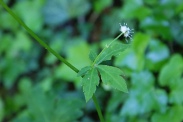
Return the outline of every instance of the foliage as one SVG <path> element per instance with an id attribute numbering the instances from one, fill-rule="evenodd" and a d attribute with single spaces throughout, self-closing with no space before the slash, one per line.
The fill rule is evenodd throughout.
<path id="1" fill-rule="evenodd" d="M 87 102 L 93 95 L 94 92 L 95 94 L 96 87 L 99 83 L 99 78 L 98 73 L 96 68 L 93 68 L 88 71 L 87 72 L 83 78 L 82 80 L 83 90 L 83 91 L 85 95 L 85 96 Z"/>
<path id="2" fill-rule="evenodd" d="M 52 121 L 54 122 L 58 122 L 61 120 L 65 122 L 69 122 L 73 121 L 82 115 L 81 109 L 83 104 L 81 100 L 77 100 L 62 98 L 58 98 L 56 99 L 54 94 L 50 93 L 45 93 L 42 88 L 38 85 L 37 86 L 32 88 L 32 85 L 30 80 L 26 78 L 25 78 L 21 80 L 20 85 L 20 90 L 21 92 L 17 99 L 17 101 L 20 100 L 24 100 L 21 102 L 25 102 L 25 104 L 27 107 L 27 109 L 25 110 L 12 121 L 15 122 L 33 121 L 37 122 L 42 121 L 48 122 Z M 70 115 L 72 116 L 68 116 L 68 112 Z"/>
<path id="3" fill-rule="evenodd" d="M 74 0 L 70 1 L 64 0 L 4 0 L 7 4 L 25 23 L 29 27 L 51 47 L 72 64 L 81 70 L 78 75 L 84 78 L 77 77 L 77 74 L 70 69 L 42 47 L 13 19 L 11 15 L 0 6 L 0 91 L 0 121 L 21 122 L 53 121 L 74 122 L 72 121 L 87 122 L 95 122 L 99 121 L 93 102 L 89 100 L 95 92 L 106 121 L 107 122 L 178 122 L 182 121 L 183 105 L 182 88 L 183 90 L 183 40 L 182 30 L 183 28 L 182 17 L 183 3 L 181 0 L 171 0 L 161 1 L 153 0 L 149 1 L 145 0 L 121 0 L 117 1 L 107 0 L 96 0 L 92 1 L 86 0 Z M 126 43 L 125 39 L 121 37 L 117 40 L 111 46 L 107 45 L 118 35 L 121 21 L 127 23 L 130 27 L 134 28 L 134 32 L 130 45 Z M 128 93 L 119 92 L 118 90 L 126 92 L 128 86 Z M 99 54 L 104 47 L 106 50 Z M 84 96 L 83 94 L 81 84 L 83 86 Z M 85 103 L 85 99 L 90 102 Z"/>
<path id="4" fill-rule="evenodd" d="M 103 83 L 111 86 L 115 88 L 124 92 L 127 92 L 127 86 L 124 79 L 120 76 L 124 73 L 119 69 L 111 66 L 103 65 L 98 65 L 104 61 L 109 60 L 113 57 L 112 56 L 118 55 L 127 48 L 130 46 L 126 44 L 122 44 L 118 42 L 112 42 L 116 40 L 112 40 L 110 44 L 106 44 L 105 48 L 97 55 L 95 52 L 91 51 L 89 55 L 89 57 L 93 62 L 91 67 L 89 66 L 87 66 L 83 68 L 78 72 L 78 76 L 84 76 L 82 80 L 83 90 L 83 91 L 85 94 L 86 101 L 88 101 L 93 95 L 95 93 L 96 87 L 99 83 L 99 79 L 98 72 L 100 73 Z"/>

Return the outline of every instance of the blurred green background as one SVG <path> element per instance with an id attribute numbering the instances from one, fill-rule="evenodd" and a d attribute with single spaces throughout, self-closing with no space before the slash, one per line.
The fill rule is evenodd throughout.
<path id="1" fill-rule="evenodd" d="M 96 95 L 102 109 L 106 122 L 183 122 L 183 0 L 5 0 L 8 6 L 42 39 L 57 52 L 68 60 L 68 61 L 79 69 L 91 63 L 88 56 L 90 50 L 95 50 L 99 52 L 103 47 L 103 43 L 116 37 L 119 33 L 119 23 L 128 23 L 129 27 L 134 29 L 133 39 L 131 41 L 132 47 L 127 50 L 119 56 L 105 63 L 116 66 L 124 71 L 129 90 L 128 94 L 117 91 L 101 84 L 96 91 Z M 99 122 L 98 116 L 92 101 L 86 103 L 82 91 L 80 79 L 75 72 L 70 69 L 37 43 L 5 10 L 0 4 L 0 121 L 5 122 Z M 124 43 L 126 43 L 125 39 L 121 36 L 120 40 Z"/>

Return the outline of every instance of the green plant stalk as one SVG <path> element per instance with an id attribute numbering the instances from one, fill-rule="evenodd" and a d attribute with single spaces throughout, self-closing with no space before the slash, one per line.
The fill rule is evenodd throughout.
<path id="1" fill-rule="evenodd" d="M 104 50 L 106 49 L 115 41 L 122 35 L 124 34 L 122 33 L 120 33 L 117 37 L 110 42 L 99 54 L 95 59 L 93 63 L 92 64 L 92 68 L 94 66 L 97 60 L 102 53 L 102 52 L 106 51 Z"/>
<path id="2" fill-rule="evenodd" d="M 96 109 L 100 119 L 100 122 L 105 122 L 103 117 L 102 114 L 100 107 L 94 94 L 92 97 L 92 98 L 96 107 Z"/>
<path id="3" fill-rule="evenodd" d="M 26 26 L 24 22 L 19 19 L 12 11 L 2 0 L 0 0 L 0 2 L 2 5 L 8 12 L 10 14 L 15 18 L 15 20 L 19 22 L 27 31 L 37 42 L 50 52 L 54 55 L 60 60 L 73 70 L 76 72 L 80 71 L 68 62 L 62 57 L 51 48 L 43 41 L 27 26 Z"/>
<path id="4" fill-rule="evenodd" d="M 13 16 L 15 20 L 27 30 L 27 31 L 37 42 L 51 53 L 56 56 L 56 57 L 70 68 L 77 73 L 79 72 L 79 70 L 67 61 L 61 56 L 51 48 L 43 41 L 27 26 L 26 26 L 24 22 L 20 20 L 21 19 L 17 17 L 16 14 L 14 14 L 12 10 L 1 0 L 0 0 L 0 4 L 7 10 L 9 14 Z M 98 115 L 101 122 L 104 122 L 103 116 L 101 110 L 101 109 L 95 96 L 94 94 L 92 98 L 93 99 Z"/>

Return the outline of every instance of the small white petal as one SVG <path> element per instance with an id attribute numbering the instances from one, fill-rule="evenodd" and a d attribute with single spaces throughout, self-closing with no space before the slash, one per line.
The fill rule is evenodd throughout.
<path id="1" fill-rule="evenodd" d="M 127 27 L 127 23 L 124 23 L 123 27 L 120 23 L 120 30 L 123 35 L 126 39 L 129 38 L 131 39 L 131 34 L 134 32 L 132 30 L 134 29 L 129 29 L 131 28 Z"/>

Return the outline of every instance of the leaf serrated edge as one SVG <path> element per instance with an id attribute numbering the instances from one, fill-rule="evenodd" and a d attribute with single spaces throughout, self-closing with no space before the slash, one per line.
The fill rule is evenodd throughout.
<path id="1" fill-rule="evenodd" d="M 125 86 L 123 90 L 121 90 L 115 87 L 110 85 L 110 82 L 108 83 L 107 84 L 114 88 L 119 90 L 120 91 L 127 93 L 128 93 L 128 91 L 127 84 L 125 82 Z M 101 76 L 101 80 L 102 78 L 101 71 L 99 70 L 103 70 L 102 71 L 107 73 L 105 74 L 111 75 L 109 76 L 113 77 L 110 73 L 106 71 L 99 67 L 103 65 L 98 65 L 97 68 Z M 120 70 L 121 73 L 123 72 L 119 69 L 120 68 L 114 67 L 115 68 L 119 70 Z M 111 67 L 113 66 L 104 65 L 103 66 Z M 105 82 L 102 80 L 103 83 L 107 83 Z M 121 75 L 122 75 L 123 74 L 121 74 Z M 120 75 L 119 74 L 119 76 L 120 76 Z M 121 85 L 121 84 L 120 83 L 120 85 Z"/>
<path id="2" fill-rule="evenodd" d="M 87 103 L 92 97 L 96 90 L 96 88 L 99 85 L 99 76 L 98 76 L 98 71 L 97 71 L 97 68 L 93 68 L 89 70 L 92 72 L 92 75 L 90 75 L 88 74 L 90 72 L 88 71 L 87 75 L 86 73 L 82 80 L 83 91 L 85 96 L 85 99 Z M 87 93 L 90 93 L 90 92 L 86 92 L 86 90 L 84 89 L 84 82 L 86 82 L 86 81 L 84 81 L 84 80 L 89 78 L 91 81 L 93 73 L 96 73 L 97 74 L 97 77 L 96 77 L 97 78 L 95 82 L 93 82 L 95 86 L 95 88 L 93 89 L 91 97 L 90 95 L 87 95 Z M 89 85 L 89 86 L 92 86 L 92 85 Z M 87 96 L 90 96 L 90 97 L 87 97 Z M 92 82 L 89 82 L 92 83 Z M 89 91 L 91 91 L 89 90 Z M 96 71 L 96 72 L 95 71 Z M 89 76 L 88 76 L 89 75 Z"/>

